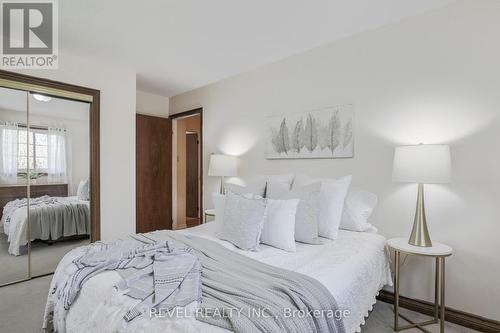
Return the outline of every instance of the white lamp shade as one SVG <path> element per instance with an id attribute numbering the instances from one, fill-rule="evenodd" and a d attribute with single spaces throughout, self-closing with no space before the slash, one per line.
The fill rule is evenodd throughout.
<path id="1" fill-rule="evenodd" d="M 421 144 L 419 145 L 395 147 L 395 151 L 393 167 L 393 180 L 399 182 L 428 184 L 437 183 L 449 183 L 451 180 L 451 162 L 450 147 L 447 145 L 427 145 Z"/>
<path id="2" fill-rule="evenodd" d="M 232 177 L 237 175 L 237 157 L 220 154 L 212 154 L 210 157 L 209 167 L 208 174 L 209 176 Z"/>

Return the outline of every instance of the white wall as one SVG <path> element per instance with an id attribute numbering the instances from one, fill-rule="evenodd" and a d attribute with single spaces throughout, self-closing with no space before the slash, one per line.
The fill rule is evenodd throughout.
<path id="1" fill-rule="evenodd" d="M 407 19 L 396 24 L 352 37 L 175 97 L 170 99 L 170 113 L 175 113 L 202 106 L 204 111 L 204 198 L 207 209 L 212 206 L 210 192 L 217 190 L 217 180 L 206 175 L 209 153 L 219 152 L 241 156 L 241 174 L 295 172 L 334 177 L 352 173 L 355 184 L 379 194 L 380 203 L 372 221 L 386 237 L 408 236 L 412 225 L 416 196 L 416 185 L 397 184 L 391 181 L 392 162 L 394 146 L 401 144 L 446 143 L 452 146 L 454 179 L 452 184 L 426 186 L 428 222 L 433 239 L 453 246 L 454 254 L 447 262 L 447 306 L 500 320 L 500 268 L 498 256 L 500 252 L 500 219 L 497 208 L 500 201 L 500 159 L 498 147 L 500 140 L 500 42 L 500 2 L 492 0 L 466 0 L 439 10 Z M 266 116 L 290 113 L 349 103 L 355 106 L 355 157 L 351 159 L 325 160 L 265 160 Z M 410 297 L 433 300 L 432 260 L 410 257 L 402 270 L 402 294 Z"/>
<path id="2" fill-rule="evenodd" d="M 135 232 L 135 120 L 136 98 L 136 74 L 134 70 L 114 63 L 97 61 L 92 59 L 83 58 L 67 53 L 59 52 L 59 70 L 38 70 L 22 71 L 22 73 L 84 86 L 101 90 L 100 119 L 100 135 L 101 191 L 101 238 L 105 240 L 123 236 Z"/>
<path id="3" fill-rule="evenodd" d="M 167 97 L 154 94 L 138 90 L 136 93 L 136 109 L 137 113 L 155 116 L 162 117 L 168 117 L 169 113 L 169 98 Z"/>

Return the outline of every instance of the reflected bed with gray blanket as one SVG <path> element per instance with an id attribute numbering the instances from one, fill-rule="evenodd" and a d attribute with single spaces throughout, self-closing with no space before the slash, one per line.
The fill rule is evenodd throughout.
<path id="1" fill-rule="evenodd" d="M 29 200 L 29 217 L 31 233 L 30 240 L 40 239 L 54 241 L 64 237 L 79 235 L 90 235 L 90 209 L 88 201 L 79 200 L 77 197 L 57 197 L 43 196 Z M 13 255 L 20 255 L 20 247 L 27 244 L 28 212 L 28 203 L 27 199 L 17 199 L 6 204 L 3 210 L 1 222 L 3 226 L 4 232 L 8 237 L 9 245 L 9 253 Z"/>
<path id="2" fill-rule="evenodd" d="M 44 327 L 49 331 L 64 332 L 66 315 L 84 282 L 93 276 L 109 269 L 118 271 L 123 279 L 115 286 L 115 290 L 139 300 L 140 304 L 132 309 L 124 309 L 123 325 L 139 316 L 151 315 L 151 309 L 167 310 L 184 305 L 191 301 L 199 301 L 196 319 L 219 327 L 238 332 L 345 332 L 343 321 L 333 315 L 339 310 L 336 301 L 329 291 L 319 282 L 302 274 L 268 265 L 229 250 L 212 241 L 194 236 L 188 236 L 169 231 L 163 231 L 131 236 L 125 240 L 112 244 L 97 243 L 73 250 L 68 256 L 75 258 L 68 263 L 63 260 L 54 276 L 46 308 Z M 124 331 L 126 326 L 117 327 L 115 331 Z M 165 288 L 165 281 L 175 281 Z M 196 278 L 199 274 L 201 266 L 201 279 Z"/>

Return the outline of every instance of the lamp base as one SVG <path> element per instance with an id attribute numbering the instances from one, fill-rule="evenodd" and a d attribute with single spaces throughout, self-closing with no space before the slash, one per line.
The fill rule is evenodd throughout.
<path id="1" fill-rule="evenodd" d="M 425 213 L 424 198 L 424 189 L 423 184 L 418 184 L 418 189 L 416 209 L 413 226 L 410 237 L 408 243 L 411 245 L 423 247 L 432 247 L 432 242 L 430 238 L 427 226 Z"/>
<path id="2" fill-rule="evenodd" d="M 220 190 L 220 194 L 223 195 L 225 194 L 224 182 L 224 178 L 222 175 L 221 177 Z"/>

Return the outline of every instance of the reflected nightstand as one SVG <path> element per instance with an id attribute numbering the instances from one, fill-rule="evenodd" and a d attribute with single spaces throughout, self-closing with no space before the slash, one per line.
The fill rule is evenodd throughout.
<path id="1" fill-rule="evenodd" d="M 417 328 L 425 332 L 429 332 L 423 326 L 440 323 L 440 332 L 444 333 L 445 313 L 445 258 L 452 255 L 452 248 L 444 244 L 433 242 L 433 247 L 423 247 L 410 245 L 407 238 L 394 238 L 387 241 L 389 248 L 395 252 L 395 259 L 394 300 L 394 330 L 399 331 L 413 328 Z M 417 324 L 399 313 L 400 269 L 400 257 L 401 253 L 409 255 L 416 255 L 434 258 L 436 267 L 435 272 L 435 291 L 434 314 L 434 319 L 423 322 Z M 398 321 L 400 317 L 410 323 L 409 325 L 400 326 Z"/>

